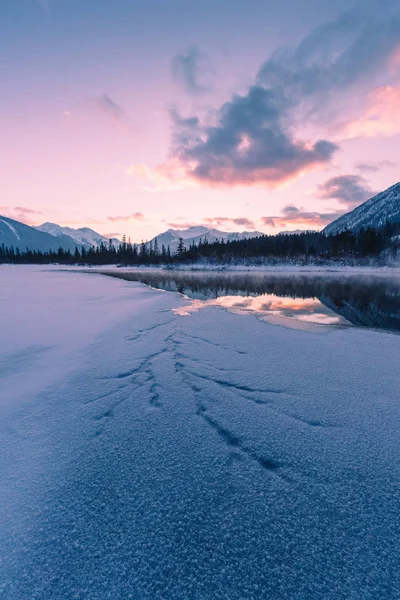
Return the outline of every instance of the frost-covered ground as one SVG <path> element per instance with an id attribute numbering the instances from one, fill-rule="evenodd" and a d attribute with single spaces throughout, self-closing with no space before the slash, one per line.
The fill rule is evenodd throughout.
<path id="1" fill-rule="evenodd" d="M 151 600 L 284 599 L 400 599 L 400 467 L 399 336 L 354 328 L 310 333 L 266 324 L 251 316 L 238 316 L 214 306 L 184 317 L 172 311 L 188 302 L 176 294 L 160 292 L 135 283 L 94 275 L 19 267 L 0 267 L 0 388 L 2 425 L 0 431 L 0 520 L 2 545 L 1 590 L 6 600 L 135 599 Z"/>
<path id="2" fill-rule="evenodd" d="M 198 271 L 203 272 L 209 271 L 224 272 L 239 272 L 237 273 L 249 272 L 262 274 L 267 273 L 284 273 L 321 275 L 325 276 L 332 273 L 355 275 L 355 274 L 391 277 L 400 277 L 400 266 L 361 266 L 332 264 L 327 266 L 318 266 L 310 265 L 304 266 L 285 264 L 256 266 L 246 265 L 216 264 L 208 263 L 180 264 L 157 265 L 118 266 L 114 265 L 90 266 L 63 266 L 62 269 L 69 270 L 85 271 L 88 269 L 92 271 L 97 271 L 114 270 L 119 267 L 124 271 L 141 271 L 145 270 L 154 271 L 185 271 L 194 272 Z M 46 268 L 55 268 L 51 265 Z"/>

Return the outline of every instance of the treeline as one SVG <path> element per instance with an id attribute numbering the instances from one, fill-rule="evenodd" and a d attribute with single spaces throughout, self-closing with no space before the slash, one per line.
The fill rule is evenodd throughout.
<path id="1" fill-rule="evenodd" d="M 309 232 L 294 234 L 265 235 L 254 238 L 235 241 L 221 241 L 210 243 L 205 239 L 186 247 L 182 238 L 175 252 L 168 247 L 158 245 L 157 238 L 154 243 L 131 244 L 125 237 L 118 247 L 111 244 L 88 249 L 76 247 L 75 252 L 61 248 L 56 252 L 42 252 L 10 247 L 0 246 L 0 263 L 35 264 L 47 264 L 56 263 L 68 265 L 78 264 L 101 265 L 111 264 L 130 265 L 193 263 L 204 261 L 228 264 L 257 259 L 281 262 L 288 261 L 297 261 L 303 263 L 323 261 L 337 261 L 352 260 L 361 262 L 365 259 L 378 258 L 385 260 L 398 257 L 400 250 L 400 224 L 388 223 L 380 229 L 370 228 L 362 229 L 355 233 L 347 230 L 337 234 L 327 236 L 323 233 Z"/>

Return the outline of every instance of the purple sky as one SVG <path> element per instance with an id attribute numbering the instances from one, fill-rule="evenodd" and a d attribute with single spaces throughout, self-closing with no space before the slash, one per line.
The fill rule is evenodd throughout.
<path id="1" fill-rule="evenodd" d="M 89 226 L 104 234 L 126 234 L 138 242 L 170 227 L 205 224 L 228 230 L 256 229 L 271 233 L 286 229 L 321 228 L 332 219 L 399 180 L 400 132 L 400 8 L 399 1 L 357 2 L 350 9 L 348 1 L 308 0 L 201 0 L 17 0 L 7 0 L 0 5 L 1 139 L 0 213 L 34 225 L 48 220 L 75 227 Z"/>

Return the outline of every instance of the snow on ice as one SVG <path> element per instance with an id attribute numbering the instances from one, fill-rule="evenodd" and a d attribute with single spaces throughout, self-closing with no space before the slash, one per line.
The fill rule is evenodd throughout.
<path id="1" fill-rule="evenodd" d="M 399 490 L 400 472 L 399 335 L 350 328 L 313 333 L 266 324 L 253 316 L 238 316 L 213 305 L 183 317 L 176 310 L 188 303 L 181 296 L 98 275 L 19 267 L 1 267 L 0 363 L 1 385 L 0 520 L 2 544 L 1 591 L 6 600 L 95 599 L 325 599 L 400 598 L 400 516 Z"/>

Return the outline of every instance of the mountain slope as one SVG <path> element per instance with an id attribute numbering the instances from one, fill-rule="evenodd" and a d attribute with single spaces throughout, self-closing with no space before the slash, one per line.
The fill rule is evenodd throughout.
<path id="1" fill-rule="evenodd" d="M 20 251 L 24 251 L 28 248 L 31 250 L 38 250 L 43 252 L 50 251 L 56 251 L 61 247 L 66 250 L 74 251 L 77 243 L 69 237 L 65 235 L 55 237 L 49 234 L 10 218 L 0 215 L 0 245 L 3 244 L 7 247 L 19 248 Z"/>
<path id="2" fill-rule="evenodd" d="M 41 225 L 36 227 L 37 230 L 45 232 L 53 236 L 58 237 L 65 235 L 71 238 L 76 242 L 86 248 L 95 247 L 99 247 L 101 243 L 102 243 L 108 246 L 110 240 L 90 228 L 82 228 L 76 229 L 68 227 L 64 227 L 54 223 L 46 222 Z M 117 238 L 112 238 L 112 243 L 117 246 L 121 243 Z"/>
<path id="3" fill-rule="evenodd" d="M 356 231 L 362 228 L 371 227 L 377 228 L 383 226 L 388 221 L 392 223 L 400 222 L 400 182 L 399 182 L 365 202 L 350 212 L 343 215 L 331 223 L 323 230 L 325 234 L 329 235 L 337 233 L 346 229 Z"/>
<path id="4" fill-rule="evenodd" d="M 200 240 L 204 241 L 206 240 L 210 243 L 223 239 L 225 241 L 232 241 L 256 237 L 264 235 L 260 232 L 255 231 L 251 232 L 226 232 L 202 226 L 193 226 L 182 230 L 174 229 L 170 229 L 160 234 L 151 240 L 152 244 L 157 239 L 160 249 L 163 245 L 167 248 L 169 245 L 172 252 L 176 250 L 180 238 L 182 238 L 187 249 L 192 243 L 198 244 Z"/>

